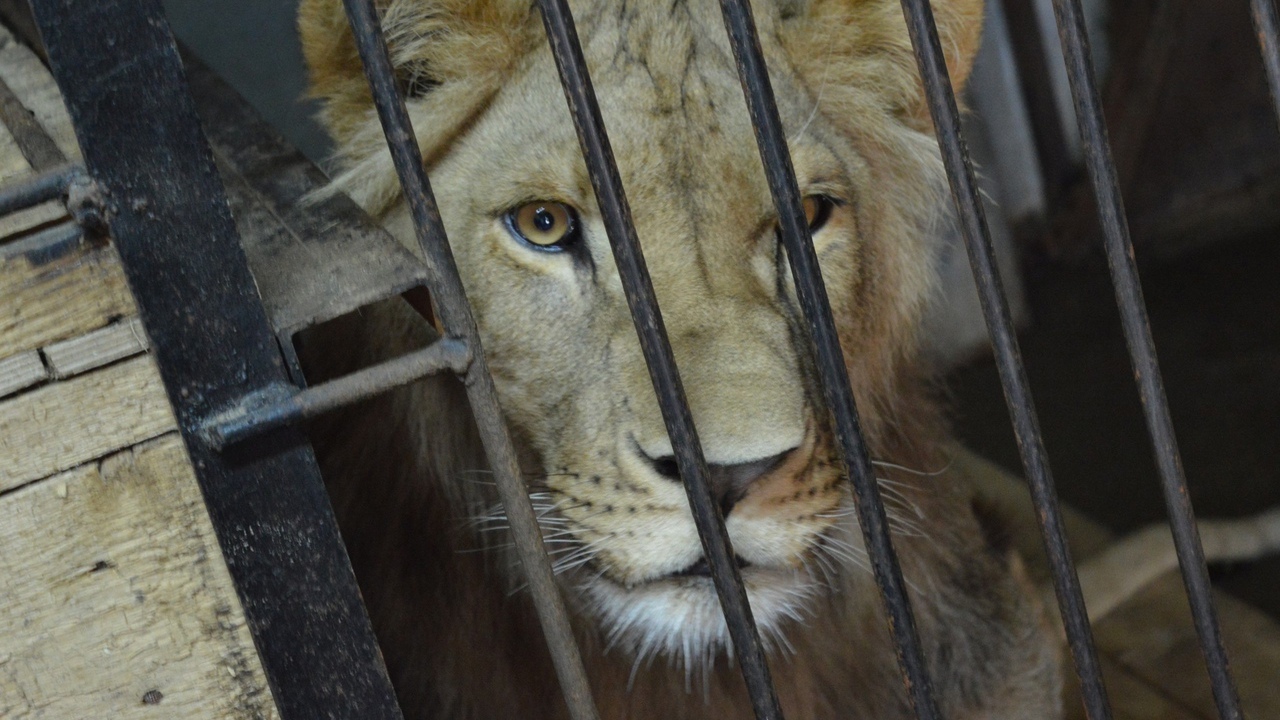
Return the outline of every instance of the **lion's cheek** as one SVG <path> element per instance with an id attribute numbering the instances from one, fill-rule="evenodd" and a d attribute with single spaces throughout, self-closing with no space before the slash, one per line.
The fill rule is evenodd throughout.
<path id="1" fill-rule="evenodd" d="M 691 517 L 682 518 L 673 513 L 664 516 L 648 517 L 629 524 L 624 517 L 612 529 L 614 535 L 597 543 L 599 549 L 595 563 L 612 581 L 628 587 L 669 576 L 695 564 L 702 555 L 702 549 Z"/>

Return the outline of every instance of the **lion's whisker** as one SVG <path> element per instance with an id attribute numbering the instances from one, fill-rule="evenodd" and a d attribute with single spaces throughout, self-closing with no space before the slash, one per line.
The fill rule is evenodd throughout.
<path id="1" fill-rule="evenodd" d="M 924 477 L 936 477 L 944 474 L 952 468 L 953 461 L 949 460 L 943 468 L 935 471 L 921 471 L 898 464 L 890 462 L 871 459 L 872 465 L 894 469 L 911 474 Z"/>

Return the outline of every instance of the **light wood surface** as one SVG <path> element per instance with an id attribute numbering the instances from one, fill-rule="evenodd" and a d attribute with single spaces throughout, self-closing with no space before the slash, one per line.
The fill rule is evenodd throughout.
<path id="1" fill-rule="evenodd" d="M 79 160 L 81 155 L 72 124 L 58 87 L 36 54 L 14 38 L 7 28 L 0 26 L 0 76 L 26 108 L 31 111 L 35 119 L 69 160 Z"/>
<path id="2" fill-rule="evenodd" d="M 80 159 L 80 153 L 71 122 L 56 86 L 37 56 L 29 49 L 15 40 L 6 28 L 0 25 L 0 77 L 47 132 L 68 159 Z M 0 240 L 67 216 L 66 211 L 61 202 L 54 200 L 0 218 Z M 30 173 L 31 168 L 7 128 L 0 127 L 0 182 L 21 177 Z"/>
<path id="3" fill-rule="evenodd" d="M 175 429 L 175 422 L 154 362 L 150 356 L 140 357 L 63 382 L 48 385 L 0 404 L 0 491 L 68 469 Z"/>
<path id="4" fill-rule="evenodd" d="M 149 342 L 139 318 L 132 317 L 79 337 L 67 340 L 45 347 L 42 352 L 54 378 L 63 379 L 140 353 L 148 349 Z"/>
<path id="5" fill-rule="evenodd" d="M 67 215 L 57 200 L 0 219 L 0 718 L 98 719 L 133 718 L 250 719 L 278 717 L 261 665 L 170 408 L 116 252 L 109 244 L 79 243 L 60 248 L 33 248 L 28 239 L 33 228 Z M 80 157 L 71 125 L 54 82 L 35 55 L 0 28 L 0 76 L 70 159 Z M 7 129 L 0 125 L 0 182 L 18 180 L 33 172 Z"/>
<path id="6" fill-rule="evenodd" d="M 0 361 L 0 400 L 4 397 L 43 381 L 48 378 L 48 371 L 42 361 L 38 352 L 30 351 L 16 355 Z"/>
<path id="7" fill-rule="evenodd" d="M 105 326 L 113 319 L 137 315 L 115 248 L 108 246 L 82 246 L 61 257 L 48 260 L 21 255 L 5 257 L 0 244 L 0 359 L 78 336 Z"/>
<path id="8" fill-rule="evenodd" d="M 173 433 L 0 497 L 0 693 L 0 717 L 85 719 L 274 718 L 276 713 L 180 439 Z"/>

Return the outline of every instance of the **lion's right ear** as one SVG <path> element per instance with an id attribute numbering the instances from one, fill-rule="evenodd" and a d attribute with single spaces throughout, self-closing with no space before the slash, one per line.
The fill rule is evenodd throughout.
<path id="1" fill-rule="evenodd" d="M 823 101 L 834 118 L 866 118 L 884 110 L 920 130 L 932 127 L 900 0 L 777 0 L 777 12 L 783 22 L 781 36 L 802 76 L 815 87 L 824 87 Z M 968 77 L 981 37 L 984 0 L 932 0 L 931 4 L 954 89 L 959 93 Z"/>
<path id="2" fill-rule="evenodd" d="M 525 0 L 375 0 L 401 87 L 409 99 L 424 98 L 445 85 L 459 84 L 446 94 L 456 107 L 460 94 L 467 94 L 482 103 L 539 37 L 540 26 L 531 4 Z M 372 103 L 351 30 L 341 0 L 301 0 L 298 21 L 304 56 L 310 71 L 310 94 L 324 101 L 323 120 L 340 146 L 347 144 L 371 119 Z"/>

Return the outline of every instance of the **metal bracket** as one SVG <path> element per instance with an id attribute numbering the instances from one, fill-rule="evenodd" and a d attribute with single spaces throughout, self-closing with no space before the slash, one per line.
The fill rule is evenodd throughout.
<path id="1" fill-rule="evenodd" d="M 363 400 L 430 375 L 448 370 L 458 374 L 465 374 L 471 365 L 472 353 L 464 341 L 446 338 L 438 340 L 428 347 L 305 390 L 300 390 L 286 383 L 275 383 L 245 396 L 232 408 L 210 418 L 201 428 L 200 435 L 217 450 Z"/>

